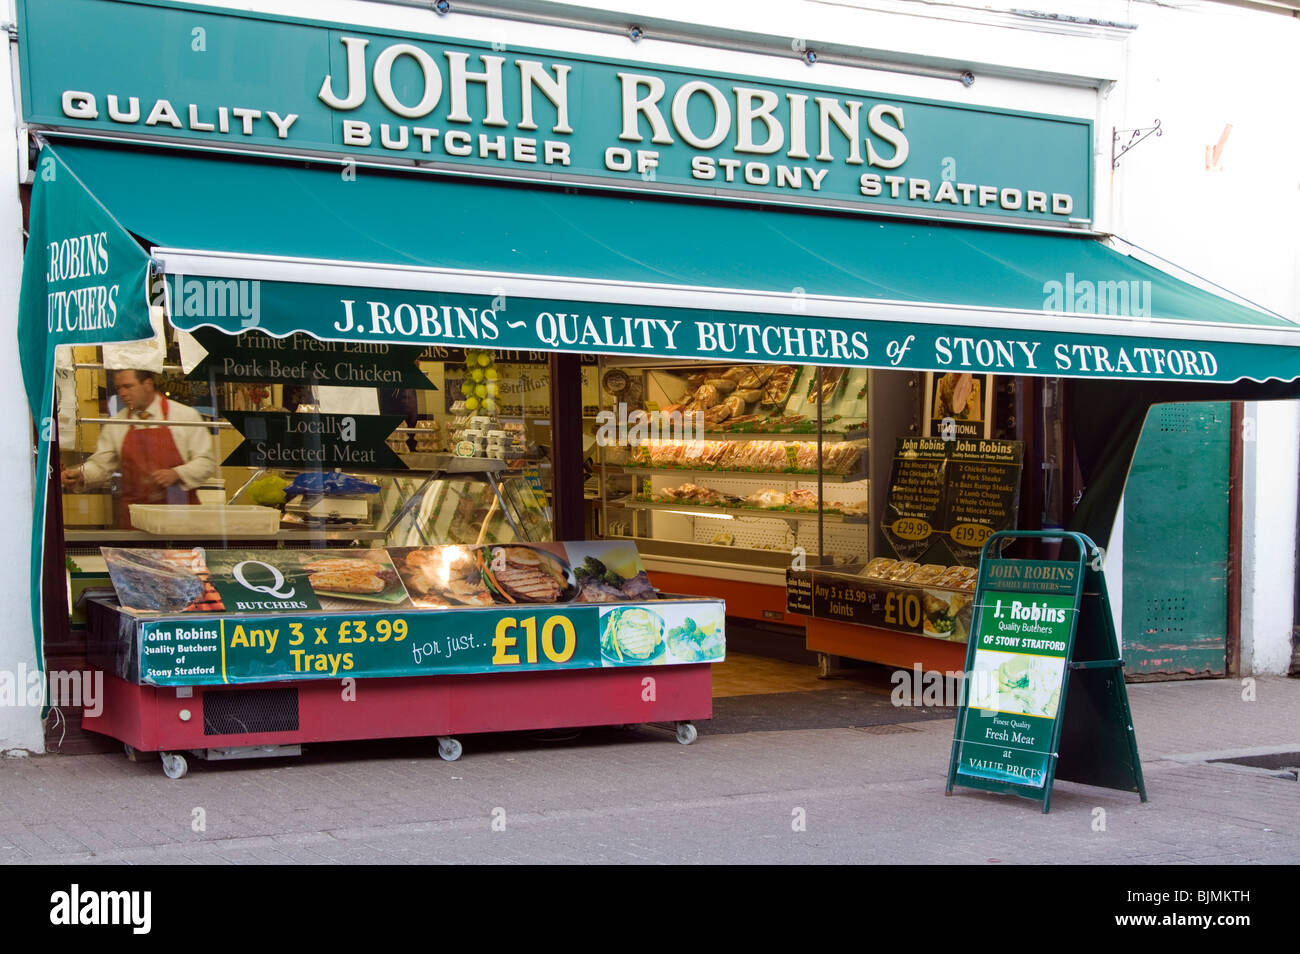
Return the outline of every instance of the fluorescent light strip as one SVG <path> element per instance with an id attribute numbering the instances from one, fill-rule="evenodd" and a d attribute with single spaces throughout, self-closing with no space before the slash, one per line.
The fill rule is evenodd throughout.
<path id="1" fill-rule="evenodd" d="M 734 515 L 728 514 L 711 513 L 702 511 L 668 510 L 663 510 L 659 512 L 676 514 L 690 516 L 703 516 L 729 520 L 735 519 Z"/>

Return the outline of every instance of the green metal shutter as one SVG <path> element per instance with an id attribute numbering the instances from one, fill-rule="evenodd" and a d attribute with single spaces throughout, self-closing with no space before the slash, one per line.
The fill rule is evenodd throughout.
<path id="1" fill-rule="evenodd" d="M 1123 654 L 1130 674 L 1173 674 L 1224 675 L 1226 663 L 1230 413 L 1229 403 L 1159 405 L 1152 408 L 1145 423 L 1126 486 L 1124 507 Z"/>

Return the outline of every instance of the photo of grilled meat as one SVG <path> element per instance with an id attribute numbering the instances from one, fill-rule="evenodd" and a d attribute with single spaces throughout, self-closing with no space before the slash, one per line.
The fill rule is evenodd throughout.
<path id="1" fill-rule="evenodd" d="M 545 603 L 564 601 L 572 597 L 576 590 L 567 564 L 557 556 L 543 550 L 520 546 L 494 546 L 481 551 L 489 584 L 505 599 L 512 602 Z"/>
<path id="2" fill-rule="evenodd" d="M 496 603 L 488 589 L 479 560 L 479 552 L 472 548 L 457 546 L 417 547 L 405 552 L 397 549 L 402 578 L 416 605 L 423 607 L 444 607 L 449 605 L 490 606 Z"/>
<path id="3" fill-rule="evenodd" d="M 399 581 L 398 575 L 385 551 L 380 548 L 364 552 L 332 550 L 299 553 L 299 558 L 313 589 L 322 595 L 344 597 L 376 597 L 388 602 L 397 602 L 406 598 Z"/>
<path id="4" fill-rule="evenodd" d="M 309 580 L 314 590 L 353 594 L 378 594 L 384 591 L 388 585 L 378 574 L 351 570 L 329 570 L 310 574 Z"/>

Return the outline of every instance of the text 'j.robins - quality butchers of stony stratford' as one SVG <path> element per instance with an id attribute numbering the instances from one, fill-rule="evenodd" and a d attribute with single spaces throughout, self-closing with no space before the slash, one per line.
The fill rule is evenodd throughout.
<path id="1" fill-rule="evenodd" d="M 934 335 L 924 325 L 875 322 L 871 333 L 859 321 L 796 315 L 774 321 L 701 320 L 696 313 L 677 308 L 667 312 L 674 317 L 602 314 L 594 311 L 539 310 L 529 300 L 518 299 L 490 308 L 408 300 L 339 298 L 332 333 L 371 340 L 565 351 L 695 356 L 708 355 L 747 360 L 793 361 L 798 360 L 848 364 L 875 363 L 902 368 L 955 368 L 1013 374 L 1101 373 L 1117 376 L 1215 378 L 1220 365 L 1212 351 L 1136 344 L 1058 343 L 1045 348 L 1042 339 Z"/>

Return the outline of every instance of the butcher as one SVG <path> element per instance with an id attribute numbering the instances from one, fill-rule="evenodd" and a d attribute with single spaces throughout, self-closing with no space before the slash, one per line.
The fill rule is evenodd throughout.
<path id="1" fill-rule="evenodd" d="M 121 370 L 109 373 L 121 407 L 111 424 L 102 424 L 95 453 L 79 466 L 61 470 L 61 482 L 66 490 L 79 490 L 103 486 L 120 470 L 121 480 L 118 502 L 118 527 L 131 528 L 130 504 L 198 504 L 197 490 L 217 469 L 209 428 L 197 426 L 168 426 L 180 423 L 191 425 L 204 421 L 199 412 L 172 400 L 157 390 L 153 372 L 140 370 Z"/>

